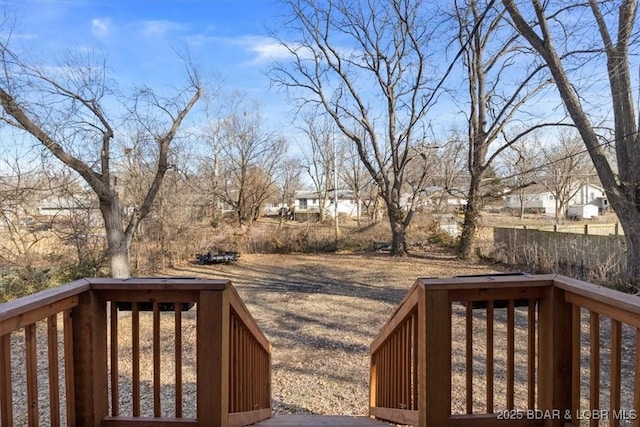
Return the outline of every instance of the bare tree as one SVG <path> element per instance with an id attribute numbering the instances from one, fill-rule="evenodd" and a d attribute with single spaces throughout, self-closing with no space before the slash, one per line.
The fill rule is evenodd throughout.
<path id="1" fill-rule="evenodd" d="M 88 59 L 67 58 L 59 67 L 27 64 L 16 55 L 5 41 L 0 46 L 0 60 L 4 71 L 0 79 L 0 103 L 5 121 L 30 135 L 55 158 L 79 174 L 98 197 L 106 231 L 112 277 L 129 278 L 129 248 L 139 223 L 149 212 L 169 165 L 168 160 L 169 148 L 185 118 L 200 98 L 202 90 L 198 73 L 187 61 L 188 84 L 185 89 L 173 98 L 163 98 L 149 88 L 142 88 L 129 108 L 131 112 L 129 119 L 138 122 L 141 137 L 154 146 L 156 158 L 155 172 L 142 203 L 128 215 L 123 210 L 114 180 L 113 161 L 117 156 L 112 143 L 118 130 L 117 123 L 107 108 L 119 100 L 109 76 L 104 61 L 95 61 L 90 55 Z"/>
<path id="2" fill-rule="evenodd" d="M 258 105 L 254 102 L 246 102 L 243 95 L 237 93 L 235 98 L 229 106 L 230 110 L 219 122 L 216 138 L 219 145 L 221 159 L 219 163 L 220 172 L 218 185 L 216 191 L 221 200 L 235 211 L 238 224 L 250 228 L 259 217 L 263 204 L 276 193 L 275 179 L 281 156 L 286 148 L 286 142 L 283 138 L 263 129 L 263 125 Z"/>
<path id="3" fill-rule="evenodd" d="M 326 115 L 307 114 L 302 118 L 303 126 L 301 130 L 306 134 L 308 145 L 306 150 L 303 147 L 305 168 L 313 184 L 314 190 L 318 198 L 319 216 L 320 222 L 324 221 L 326 207 L 328 203 L 330 187 L 333 187 L 332 182 L 332 175 L 335 164 L 335 153 L 336 135 L 337 131 L 328 120 Z"/>
<path id="4" fill-rule="evenodd" d="M 289 55 L 288 60 L 274 65 L 269 74 L 275 85 L 288 89 L 300 105 L 317 105 L 330 116 L 342 134 L 355 144 L 360 159 L 379 188 L 380 194 L 385 203 L 392 234 L 392 255 L 406 254 L 406 231 L 412 219 L 415 205 L 403 206 L 406 191 L 405 171 L 416 155 L 420 156 L 419 148 L 427 136 L 426 115 L 439 93 L 434 76 L 436 72 L 429 60 L 433 39 L 438 39 L 437 23 L 427 21 L 430 3 L 423 0 L 401 0 L 358 2 L 343 0 L 330 0 L 323 2 L 308 0 L 282 0 L 290 13 L 286 28 L 288 39 L 278 38 Z"/>
<path id="5" fill-rule="evenodd" d="M 540 56 L 549 68 L 563 104 L 579 132 L 605 190 L 608 199 L 624 230 L 627 249 L 627 278 L 631 284 L 637 286 L 640 282 L 640 162 L 638 120 L 634 106 L 629 59 L 631 43 L 637 43 L 636 25 L 638 4 L 636 0 L 605 1 L 589 0 L 588 5 L 583 2 L 563 2 L 556 5 L 538 0 L 531 0 L 531 7 L 523 11 L 516 5 L 514 0 L 502 0 L 516 27 Z M 613 114 L 614 129 L 612 141 L 603 140 L 596 131 L 602 120 L 601 111 L 590 106 L 598 106 Z M 606 72 L 611 97 L 603 97 L 601 92 L 594 93 L 587 82 L 579 81 L 586 75 L 597 76 L 600 84 L 599 72 Z M 592 60 L 588 65 L 596 69 L 591 73 L 574 73 L 576 59 Z M 603 143 L 609 143 L 615 146 L 616 157 L 614 162 L 609 160 Z M 589 14 L 581 13 L 579 19 L 574 19 L 577 8 L 590 10 L 591 21 L 587 21 Z M 575 31 L 583 30 L 580 36 L 576 36 Z M 532 17 L 525 17 L 525 13 L 531 13 Z M 566 25 L 576 25 L 567 29 Z"/>
<path id="6" fill-rule="evenodd" d="M 293 206 L 295 192 L 301 188 L 301 161 L 296 157 L 286 157 L 279 162 L 276 173 L 275 182 L 279 195 L 279 202 L 280 206 Z M 284 218 L 284 216 L 280 214 L 280 226 Z"/>
<path id="7" fill-rule="evenodd" d="M 468 169 L 470 178 L 466 209 L 458 252 L 461 258 L 472 257 L 480 221 L 480 212 L 484 197 L 488 196 L 481 188 L 496 158 L 512 144 L 529 131 L 509 136 L 508 127 L 515 121 L 522 128 L 522 111 L 533 98 L 548 84 L 541 72 L 545 68 L 535 63 L 534 55 L 527 55 L 526 49 L 518 45 L 519 37 L 504 18 L 504 8 L 493 6 L 494 0 L 455 0 L 455 18 L 458 24 L 458 40 L 463 52 L 463 64 L 467 75 L 469 103 L 468 124 Z M 530 129 L 541 127 L 539 123 L 530 123 Z M 517 75 L 517 81 L 513 81 L 513 74 Z"/>
<path id="8" fill-rule="evenodd" d="M 538 171 L 539 182 L 553 195 L 555 203 L 555 219 L 557 223 L 566 217 L 566 211 L 569 202 L 586 182 L 591 167 L 588 156 L 580 139 L 577 135 L 567 132 L 561 132 L 558 139 L 550 144 L 540 146 L 543 156 L 544 165 Z"/>
<path id="9" fill-rule="evenodd" d="M 433 181 L 434 185 L 441 188 L 432 197 L 436 199 L 435 203 L 436 211 L 441 212 L 447 207 L 449 197 L 465 198 L 467 194 L 461 193 L 463 186 L 464 173 L 466 169 L 465 154 L 466 144 L 454 129 L 445 144 L 438 146 L 436 154 L 438 161 L 435 166 L 436 174 Z"/>
<path id="10" fill-rule="evenodd" d="M 51 194 L 48 190 L 46 178 L 43 174 L 31 169 L 25 170 L 23 161 L 19 158 L 10 159 L 4 156 L 0 163 L 3 173 L 0 178 L 0 266 L 14 266 L 29 269 L 36 261 L 36 246 L 42 237 L 39 229 L 45 225 L 47 229 L 51 225 L 41 224 L 33 217 L 37 212 L 37 206 L 39 201 Z"/>
<path id="11" fill-rule="evenodd" d="M 518 201 L 519 207 L 518 211 L 520 219 L 524 218 L 527 196 L 529 187 L 537 182 L 540 165 L 544 162 L 540 148 L 540 142 L 535 136 L 522 139 L 517 143 L 510 146 L 509 149 L 503 152 L 500 159 L 500 171 L 502 172 L 503 180 L 509 194 L 505 197 L 513 197 Z"/>
<path id="12" fill-rule="evenodd" d="M 361 227 L 361 207 L 363 203 L 363 197 L 366 187 L 372 183 L 371 177 L 366 168 L 362 163 L 358 155 L 356 146 L 347 141 L 343 148 L 343 154 L 341 164 L 339 168 L 340 174 L 340 178 L 354 194 L 356 202 L 356 216 L 357 226 Z"/>

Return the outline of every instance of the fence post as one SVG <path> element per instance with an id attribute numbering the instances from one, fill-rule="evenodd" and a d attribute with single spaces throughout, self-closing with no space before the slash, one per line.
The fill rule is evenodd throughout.
<path id="1" fill-rule="evenodd" d="M 584 227 L 584 234 L 587 235 L 588 235 L 588 224 L 585 224 Z"/>
<path id="2" fill-rule="evenodd" d="M 419 388 L 418 399 L 419 421 L 418 426 L 435 426 L 444 427 L 448 425 L 451 407 L 451 306 L 447 290 L 439 290 L 436 285 L 426 286 L 422 284 L 419 288 L 418 310 L 419 326 L 423 332 L 419 333 L 418 349 L 419 353 L 418 370 L 418 384 Z"/>
<path id="3" fill-rule="evenodd" d="M 229 319 L 230 315 L 229 290 L 220 291 L 200 291 L 197 304 L 197 413 L 199 425 L 203 427 L 211 426 L 228 427 L 229 393 Z"/>
<path id="4" fill-rule="evenodd" d="M 618 236 L 619 234 L 619 224 L 620 223 L 616 222 L 614 227 L 615 231 L 615 235 Z"/>
<path id="5" fill-rule="evenodd" d="M 559 427 L 564 426 L 565 421 L 570 421 L 567 415 L 571 415 L 572 401 L 572 306 L 564 300 L 565 292 L 552 284 L 547 290 L 543 299 L 539 300 L 539 357 L 538 361 L 539 383 L 538 406 L 542 411 L 559 411 L 559 417 L 550 420 L 549 426 Z"/>
<path id="6" fill-rule="evenodd" d="M 101 427 L 102 420 L 108 415 L 107 352 L 107 334 L 106 303 L 97 296 L 94 291 L 90 290 L 79 295 L 79 304 L 73 309 L 71 314 L 73 325 L 73 362 L 75 413 L 77 425 Z"/>

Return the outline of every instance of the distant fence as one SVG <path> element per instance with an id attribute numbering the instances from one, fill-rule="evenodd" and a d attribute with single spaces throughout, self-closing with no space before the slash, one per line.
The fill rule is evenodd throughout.
<path id="1" fill-rule="evenodd" d="M 626 266 L 626 246 L 624 237 L 619 235 L 593 235 L 568 233 L 540 230 L 508 228 L 494 228 L 494 257 L 498 260 L 511 265 L 518 265 L 532 272 L 560 272 L 584 280 L 589 280 L 597 283 L 608 284 L 620 283 L 625 276 Z"/>
<path id="2" fill-rule="evenodd" d="M 617 223 L 600 224 L 594 223 L 596 224 L 566 224 L 546 226 L 532 226 L 524 225 L 520 227 L 515 227 L 530 230 L 535 229 L 545 231 L 552 231 L 562 233 L 568 233 L 590 235 L 601 235 L 605 236 L 614 235 L 614 236 L 625 235 L 621 226 Z"/>

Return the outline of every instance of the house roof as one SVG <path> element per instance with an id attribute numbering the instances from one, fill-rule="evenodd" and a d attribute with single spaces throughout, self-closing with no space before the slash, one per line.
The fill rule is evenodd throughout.
<path id="1" fill-rule="evenodd" d="M 299 191 L 294 194 L 294 198 L 298 200 L 301 199 L 318 199 L 318 194 L 315 192 L 307 190 L 302 190 L 304 191 Z M 339 199 L 354 199 L 355 197 L 354 192 L 350 190 L 344 189 L 339 189 L 337 193 Z M 333 190 L 329 190 L 329 199 L 333 199 L 334 195 Z"/>

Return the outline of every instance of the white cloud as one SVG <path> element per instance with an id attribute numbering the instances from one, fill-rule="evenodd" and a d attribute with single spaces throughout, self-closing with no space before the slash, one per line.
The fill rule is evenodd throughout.
<path id="1" fill-rule="evenodd" d="M 160 37 L 165 36 L 168 32 L 173 31 L 180 31 L 186 29 L 185 25 L 176 22 L 165 20 L 152 20 L 150 21 L 143 21 L 140 23 L 142 32 L 145 37 L 149 38 Z"/>
<path id="2" fill-rule="evenodd" d="M 248 37 L 245 39 L 246 45 L 256 56 L 253 62 L 259 63 L 263 63 L 278 59 L 282 59 L 290 56 L 290 52 L 279 43 L 272 39 L 261 37 Z"/>
<path id="3" fill-rule="evenodd" d="M 97 37 L 103 37 L 109 34 L 111 22 L 109 18 L 94 18 L 91 22 L 92 26 L 92 30 L 93 34 Z"/>

